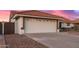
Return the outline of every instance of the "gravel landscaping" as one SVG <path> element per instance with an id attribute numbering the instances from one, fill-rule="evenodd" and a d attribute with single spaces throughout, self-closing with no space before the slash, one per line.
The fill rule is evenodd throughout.
<path id="1" fill-rule="evenodd" d="M 6 45 L 8 45 L 9 48 L 47 48 L 47 47 L 41 44 L 36 41 L 31 39 L 24 35 L 5 35 L 5 39 L 6 43 L 5 41 Z"/>
<path id="2" fill-rule="evenodd" d="M 4 38 L 1 34 L 0 36 L 0 48 L 5 48 L 6 47 Z"/>

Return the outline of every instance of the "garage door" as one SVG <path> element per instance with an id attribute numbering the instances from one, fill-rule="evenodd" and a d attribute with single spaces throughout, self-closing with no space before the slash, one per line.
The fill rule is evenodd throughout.
<path id="1" fill-rule="evenodd" d="M 32 19 L 27 20 L 26 18 L 25 23 L 25 33 L 41 33 L 52 32 L 56 32 L 56 21 L 54 20 L 51 21 L 51 20 L 46 21 L 48 20 L 37 20 L 35 19 L 36 20 Z"/>

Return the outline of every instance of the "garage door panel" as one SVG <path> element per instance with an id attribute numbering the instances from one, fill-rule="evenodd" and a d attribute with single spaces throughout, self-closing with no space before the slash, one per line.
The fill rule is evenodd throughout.
<path id="1" fill-rule="evenodd" d="M 25 21 L 26 25 L 25 23 L 26 27 L 25 32 L 28 33 L 38 33 L 51 32 L 56 32 L 56 21 L 46 21 L 40 20 L 42 21 L 36 20 L 27 20 Z"/>

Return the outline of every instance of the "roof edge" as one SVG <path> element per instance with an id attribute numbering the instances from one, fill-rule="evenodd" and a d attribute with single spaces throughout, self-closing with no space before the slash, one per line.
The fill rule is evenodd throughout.
<path id="1" fill-rule="evenodd" d="M 44 18 L 47 19 L 45 18 L 50 19 L 61 19 L 63 18 L 58 18 L 46 17 L 36 16 L 28 15 L 16 14 L 11 18 L 14 19 L 19 16 L 20 17 L 31 17 L 40 18 Z"/>

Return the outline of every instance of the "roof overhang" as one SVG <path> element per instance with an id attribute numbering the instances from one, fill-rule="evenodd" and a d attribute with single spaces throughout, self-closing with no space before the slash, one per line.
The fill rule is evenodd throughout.
<path id="1" fill-rule="evenodd" d="M 30 19 L 30 17 L 34 18 L 38 18 L 47 19 L 56 20 L 60 19 L 61 22 L 61 18 L 63 20 L 65 19 L 58 17 L 57 18 L 53 17 L 46 17 L 38 16 L 26 15 L 19 14 L 15 14 L 11 19 L 15 19 L 17 17 L 29 17 Z"/>

